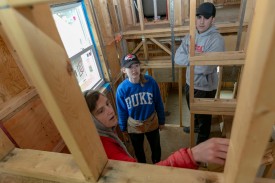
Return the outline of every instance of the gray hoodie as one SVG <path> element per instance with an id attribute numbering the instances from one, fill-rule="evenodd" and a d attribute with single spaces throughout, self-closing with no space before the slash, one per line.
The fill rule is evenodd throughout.
<path id="1" fill-rule="evenodd" d="M 196 53 L 211 52 L 221 52 L 225 50 L 224 45 L 224 40 L 223 38 L 217 30 L 216 26 L 211 26 L 207 31 L 200 34 L 197 31 L 196 36 L 195 44 L 196 48 Z M 194 88 L 200 90 L 207 91 L 211 91 L 217 89 L 218 82 L 217 67 L 218 66 L 195 66 L 194 74 Z M 186 35 L 182 40 L 181 44 L 177 50 L 175 56 L 175 63 L 179 65 L 184 65 L 189 66 L 189 53 L 190 35 Z M 186 82 L 189 86 L 190 84 L 190 67 L 187 67 L 186 76 Z"/>

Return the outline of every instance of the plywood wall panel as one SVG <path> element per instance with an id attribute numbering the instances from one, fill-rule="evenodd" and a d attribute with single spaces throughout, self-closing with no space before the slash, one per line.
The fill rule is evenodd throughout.
<path id="1" fill-rule="evenodd" d="M 25 89 L 28 88 L 28 84 L 24 78 L 13 57 L 3 39 L 0 34 L 0 85 L 0 104 L 5 102 Z"/>
<path id="2" fill-rule="evenodd" d="M 32 99 L 19 111 L 13 116 L 9 119 L 3 120 L 3 125 L 7 130 L 19 146 L 21 148 L 26 148 L 38 150 L 52 151 L 61 139 L 61 137 L 54 124 L 49 114 L 43 104 L 40 98 L 37 96 Z"/>

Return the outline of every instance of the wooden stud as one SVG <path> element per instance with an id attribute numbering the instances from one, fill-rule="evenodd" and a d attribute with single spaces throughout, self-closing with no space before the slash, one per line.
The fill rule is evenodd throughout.
<path id="1" fill-rule="evenodd" d="M 235 115 L 228 154 L 225 169 L 225 183 L 234 183 L 252 182 L 254 180 L 266 146 L 271 134 L 272 126 L 274 124 L 275 114 L 275 97 L 269 97 L 274 95 L 275 89 L 274 71 L 275 65 L 275 53 L 273 47 L 275 40 L 275 14 L 270 14 L 275 6 L 275 0 L 267 0 L 265 1 L 257 1 L 250 36 L 250 41 L 247 52 L 246 63 L 242 79 L 242 84 L 239 91 L 238 102 Z"/>
<path id="2" fill-rule="evenodd" d="M 134 2 L 135 1 L 129 0 L 130 2 L 131 7 L 132 17 L 133 21 L 132 19 L 133 23 L 133 25 L 134 27 L 137 23 L 136 13 L 135 9 L 136 11 L 135 7 Z"/>
<path id="3" fill-rule="evenodd" d="M 219 66 L 218 79 L 218 85 L 215 98 L 218 99 L 220 98 L 220 95 L 222 87 L 222 78 L 223 70 L 223 66 Z"/>
<path id="4" fill-rule="evenodd" d="M 178 85 L 179 91 L 178 90 L 179 94 L 179 107 L 180 123 L 180 127 L 184 126 L 183 125 L 183 115 L 182 100 L 182 96 L 183 88 L 182 81 L 183 79 L 182 68 L 179 68 L 179 74 L 178 78 L 179 77 L 178 81 Z"/>
<path id="5" fill-rule="evenodd" d="M 138 10 L 139 18 L 139 22 L 141 30 L 142 32 L 144 29 L 144 16 L 143 9 L 142 0 L 137 0 Z"/>
<path id="6" fill-rule="evenodd" d="M 35 26 L 31 21 L 27 19 L 14 9 L 7 8 L 0 11 L 0 19 L 4 29 L 10 41 L 17 51 L 24 68 L 32 79 L 35 86 L 43 102 L 55 123 L 66 144 L 80 167 L 87 180 L 97 180 L 107 160 L 107 158 L 94 125 L 91 119 L 90 114 L 80 90 L 76 79 L 68 64 L 68 58 L 63 47 L 58 44 L 42 31 Z"/>
<path id="7" fill-rule="evenodd" d="M 143 48 L 144 54 L 144 58 L 146 62 L 149 58 L 148 49 L 147 41 L 146 38 L 142 38 Z"/>
<path id="8" fill-rule="evenodd" d="M 13 144 L 5 134 L 0 127 L 0 160 L 5 157 L 8 153 L 14 149 L 16 147 Z"/>
<path id="9" fill-rule="evenodd" d="M 183 8 L 182 6 L 183 14 L 183 22 L 186 22 L 187 19 L 189 19 L 189 9 L 190 5 L 189 4 L 189 0 L 183 0 Z"/>
<path id="10" fill-rule="evenodd" d="M 193 112 L 191 109 L 191 104 L 193 103 L 194 99 L 194 67 L 196 66 L 191 65 L 192 62 L 190 61 L 190 80 L 189 93 L 190 111 L 190 145 L 191 147 L 194 146 L 194 123 L 195 117 Z M 195 18 L 196 4 L 196 0 L 190 0 L 190 29 L 189 33 L 190 35 L 190 39 L 189 54 L 190 58 L 194 56 L 195 56 L 195 29 L 196 31 L 195 24 Z"/>
<path id="11" fill-rule="evenodd" d="M 183 18 L 182 11 L 181 7 L 182 9 L 182 0 L 174 0 L 174 21 L 175 23 L 173 24 L 177 25 L 175 26 L 182 25 L 182 20 Z"/>
<path id="12" fill-rule="evenodd" d="M 7 102 L 0 105 L 0 120 L 4 119 L 7 116 L 29 100 L 37 95 L 37 93 L 35 89 L 33 88 L 29 88 L 19 93 L 19 94 L 8 101 Z"/>

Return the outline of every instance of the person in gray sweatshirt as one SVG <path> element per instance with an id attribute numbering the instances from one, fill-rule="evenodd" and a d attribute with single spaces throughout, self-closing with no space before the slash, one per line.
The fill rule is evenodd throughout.
<path id="1" fill-rule="evenodd" d="M 214 23 L 216 12 L 216 7 L 211 3 L 207 2 L 201 4 L 198 8 L 196 12 L 196 26 L 195 51 L 196 53 L 213 52 L 221 52 L 225 50 L 224 42 L 223 38 L 217 30 L 217 28 L 213 25 Z M 218 82 L 217 66 L 195 66 L 194 73 L 194 98 L 214 98 L 216 93 Z M 189 109 L 190 109 L 189 100 L 190 71 L 189 62 L 189 55 L 190 35 L 186 35 L 182 40 L 181 44 L 177 50 L 175 56 L 175 63 L 179 65 L 187 65 L 186 76 L 186 81 L 185 90 L 186 98 Z M 211 127 L 211 121 L 212 115 L 195 114 L 195 132 L 198 133 L 197 144 L 201 143 L 209 138 Z M 190 133 L 190 128 L 185 126 L 183 130 L 187 133 Z"/>

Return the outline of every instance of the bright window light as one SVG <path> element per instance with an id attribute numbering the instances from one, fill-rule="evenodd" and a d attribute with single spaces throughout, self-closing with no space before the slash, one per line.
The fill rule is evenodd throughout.
<path id="1" fill-rule="evenodd" d="M 83 8 L 84 8 L 81 3 L 74 3 L 70 4 L 55 6 L 51 8 L 54 20 L 60 36 L 68 56 L 70 59 L 74 72 L 82 91 L 84 91 L 92 88 L 96 89 L 104 83 L 103 77 L 100 68 L 99 62 L 96 56 L 96 51 L 94 46 L 92 40 L 86 18 L 85 19 Z"/>

